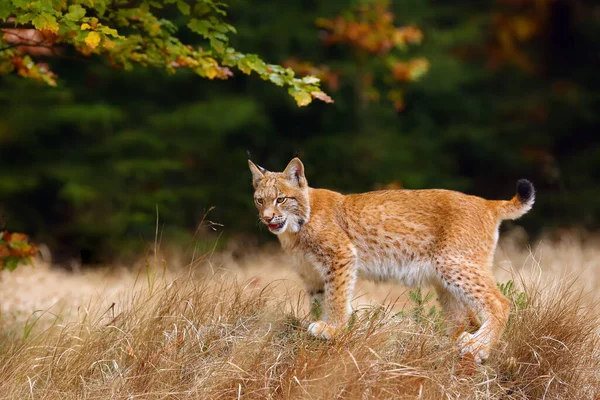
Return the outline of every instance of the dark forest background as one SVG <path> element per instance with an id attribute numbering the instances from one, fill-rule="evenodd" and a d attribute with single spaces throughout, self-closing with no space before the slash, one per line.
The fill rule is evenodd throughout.
<path id="1" fill-rule="evenodd" d="M 126 71 L 110 68 L 101 58 L 59 57 L 48 60 L 60 78 L 56 89 L 13 75 L 0 76 L 0 219 L 6 229 L 27 233 L 64 257 L 83 257 L 84 262 L 105 261 L 134 253 L 154 240 L 158 213 L 162 241 L 189 241 L 209 208 L 209 219 L 224 225 L 220 241 L 245 235 L 267 239 L 269 234 L 257 228 L 246 150 L 250 150 L 255 161 L 267 169 L 281 170 L 296 153 L 304 160 L 310 186 L 353 192 L 388 187 L 454 189 L 490 198 L 510 198 L 514 193 L 517 178 L 530 178 L 539 192 L 533 212 L 517 222 L 533 235 L 567 225 L 596 229 L 600 222 L 600 7 L 592 0 L 534 0 L 458 1 L 404 0 L 385 5 L 397 26 L 415 26 L 422 34 L 422 41 L 401 53 L 402 60 L 414 60 L 428 70 L 417 79 L 402 79 L 402 70 L 386 76 L 382 52 L 362 49 L 351 43 L 332 43 L 320 18 L 350 17 L 354 1 L 230 1 L 228 21 L 238 29 L 231 42 L 239 49 L 259 54 L 262 59 L 318 74 L 335 104 L 317 103 L 299 108 L 285 90 L 241 73 L 226 81 L 211 81 L 182 70 L 171 76 L 160 70 L 139 67 Z M 190 32 L 187 42 L 196 40 Z"/>

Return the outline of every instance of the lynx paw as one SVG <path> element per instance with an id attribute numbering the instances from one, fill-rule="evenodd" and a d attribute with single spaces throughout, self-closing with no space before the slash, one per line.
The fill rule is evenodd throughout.
<path id="1" fill-rule="evenodd" d="M 457 341 L 461 356 L 465 356 L 467 354 L 471 354 L 473 357 L 475 362 L 479 364 L 483 363 L 488 359 L 490 351 L 489 344 L 479 338 L 475 335 L 471 334 L 467 332 L 462 332 L 459 336 Z"/>
<path id="2" fill-rule="evenodd" d="M 308 332 L 317 338 L 330 339 L 334 336 L 337 331 L 337 329 L 323 321 L 318 321 L 310 324 L 308 328 Z"/>

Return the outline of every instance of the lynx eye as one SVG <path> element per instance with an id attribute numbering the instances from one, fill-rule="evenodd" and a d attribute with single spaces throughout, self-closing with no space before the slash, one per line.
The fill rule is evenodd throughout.
<path id="1" fill-rule="evenodd" d="M 259 205 L 263 205 L 263 199 L 261 198 L 255 198 L 255 202 Z"/>
<path id="2" fill-rule="evenodd" d="M 278 197 L 276 201 L 278 205 L 279 204 L 282 204 L 288 199 L 285 197 Z"/>

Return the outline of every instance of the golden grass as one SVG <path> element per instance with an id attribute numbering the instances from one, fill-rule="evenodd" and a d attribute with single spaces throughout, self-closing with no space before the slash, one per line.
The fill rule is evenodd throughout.
<path id="1" fill-rule="evenodd" d="M 309 321 L 306 299 L 292 281 L 275 279 L 288 272 L 278 256 L 259 255 L 254 260 L 235 267 L 233 260 L 220 259 L 227 269 L 196 268 L 167 272 L 152 270 L 120 279 L 127 289 L 119 295 L 78 297 L 72 309 L 54 317 L 48 312 L 35 327 L 17 318 L 8 322 L 4 310 L 0 332 L 0 397 L 19 399 L 167 398 L 232 399 L 240 398 L 307 399 L 315 398 L 410 399 L 480 398 L 487 399 L 594 399 L 600 397 L 600 317 L 580 276 L 598 272 L 581 269 L 577 281 L 555 271 L 546 275 L 542 263 L 520 251 L 512 260 L 529 259 L 531 264 L 518 274 L 524 277 L 517 292 L 524 290 L 528 301 L 516 300 L 509 324 L 499 346 L 485 365 L 477 366 L 471 360 L 459 358 L 453 343 L 440 332 L 438 315 L 427 317 L 431 304 L 415 319 L 415 303 L 401 301 L 393 305 L 394 296 L 379 292 L 389 302 L 382 305 L 372 297 L 358 306 L 353 323 L 339 339 L 328 342 L 309 337 L 304 330 Z M 496 266 L 505 269 L 507 260 L 499 260 Z M 256 275 L 262 263 L 267 274 Z M 12 276 L 3 275 L 4 286 Z M 362 286 L 364 292 L 378 287 Z M 555 244 L 546 250 L 561 248 Z M 397 314 L 402 307 L 407 313 Z"/>

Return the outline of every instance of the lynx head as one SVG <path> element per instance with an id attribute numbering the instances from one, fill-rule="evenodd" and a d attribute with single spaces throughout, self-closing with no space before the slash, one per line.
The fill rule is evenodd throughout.
<path id="1" fill-rule="evenodd" d="M 304 173 L 304 167 L 299 158 L 293 158 L 283 172 L 270 172 L 248 160 L 250 170 L 252 174 L 252 182 L 255 190 L 254 199 L 261 220 L 273 234 L 280 234 L 287 231 L 296 232 L 308 221 L 310 214 L 310 207 L 308 193 L 308 185 Z"/>

